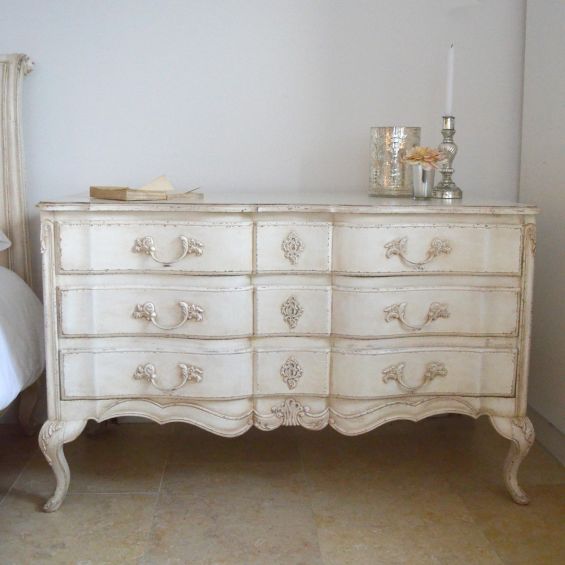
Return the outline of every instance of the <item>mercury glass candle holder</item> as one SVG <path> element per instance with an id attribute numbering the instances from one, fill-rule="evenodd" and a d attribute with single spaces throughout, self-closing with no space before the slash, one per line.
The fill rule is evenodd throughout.
<path id="1" fill-rule="evenodd" d="M 412 167 L 404 162 L 404 158 L 409 149 L 420 144 L 420 127 L 394 126 L 390 127 L 371 127 L 371 161 L 369 195 L 376 196 L 401 197 L 412 197 Z"/>

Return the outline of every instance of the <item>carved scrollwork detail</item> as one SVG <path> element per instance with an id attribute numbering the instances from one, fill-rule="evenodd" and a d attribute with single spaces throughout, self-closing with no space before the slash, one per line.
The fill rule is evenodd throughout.
<path id="1" fill-rule="evenodd" d="M 303 307 L 300 304 L 295 296 L 291 296 L 285 300 L 281 306 L 281 313 L 284 320 L 291 329 L 294 329 L 297 325 L 300 318 L 303 315 L 304 311 Z"/>
<path id="2" fill-rule="evenodd" d="M 196 304 L 189 304 L 183 301 L 179 301 L 178 305 L 181 311 L 181 321 L 171 326 L 165 326 L 160 324 L 157 319 L 158 315 L 154 303 L 150 302 L 147 302 L 143 304 L 137 304 L 132 314 L 135 319 L 144 319 L 150 322 L 158 328 L 165 330 L 171 330 L 178 329 L 188 321 L 192 320 L 200 322 L 203 321 L 204 309 Z"/>
<path id="3" fill-rule="evenodd" d="M 296 359 L 293 357 L 289 357 L 283 364 L 281 367 L 280 372 L 283 381 L 287 386 L 289 390 L 295 389 L 299 381 L 303 375 L 303 369 Z"/>
<path id="4" fill-rule="evenodd" d="M 162 260 L 156 256 L 156 249 L 154 241 L 151 236 L 146 236 L 136 239 L 133 249 L 134 253 L 142 253 L 150 256 L 156 262 L 168 266 L 178 262 L 185 258 L 188 255 L 202 256 L 204 248 L 203 243 L 193 238 L 189 238 L 185 236 L 179 236 L 178 239 L 180 240 L 182 249 L 181 253 L 177 258 L 169 260 Z"/>
<path id="5" fill-rule="evenodd" d="M 188 383 L 200 383 L 203 378 L 203 369 L 199 367 L 182 363 L 178 364 L 181 378 L 180 383 L 171 387 L 163 387 L 157 383 L 158 377 L 155 366 L 148 362 L 147 364 L 138 366 L 133 376 L 134 379 L 147 381 L 161 392 L 173 392 L 179 389 Z"/>
<path id="6" fill-rule="evenodd" d="M 448 255 L 452 250 L 450 243 L 446 240 L 435 238 L 430 242 L 430 245 L 423 260 L 419 262 L 408 259 L 406 255 L 407 251 L 407 237 L 401 237 L 393 240 L 385 244 L 385 256 L 387 259 L 397 255 L 401 262 L 406 265 L 417 270 L 423 270 L 425 265 L 441 255 Z"/>
<path id="7" fill-rule="evenodd" d="M 411 386 L 405 383 L 404 378 L 404 371 L 406 364 L 403 362 L 389 366 L 382 371 L 383 382 L 395 381 L 399 387 L 405 392 L 410 393 L 414 393 L 433 380 L 438 377 L 445 377 L 448 373 L 444 363 L 434 361 L 426 364 L 426 369 L 419 385 Z"/>
<path id="8" fill-rule="evenodd" d="M 304 244 L 295 231 L 291 231 L 282 242 L 281 247 L 285 257 L 291 264 L 296 265 L 300 257 L 300 256 L 304 249 Z"/>
<path id="9" fill-rule="evenodd" d="M 529 242 L 532 255 L 535 255 L 536 251 L 536 244 L 537 240 L 536 231 L 536 224 L 530 223 L 525 225 L 525 232 L 524 230 L 525 237 Z"/>
<path id="10" fill-rule="evenodd" d="M 447 304 L 436 302 L 430 304 L 425 320 L 420 324 L 412 324 L 406 320 L 406 311 L 407 303 L 404 302 L 391 305 L 385 308 L 384 311 L 385 316 L 384 318 L 387 323 L 397 319 L 403 328 L 412 331 L 421 331 L 422 329 L 436 320 L 442 318 L 449 318 L 450 315 Z"/>
<path id="11" fill-rule="evenodd" d="M 41 449 L 48 464 L 52 467 L 53 463 L 51 458 L 48 454 L 48 448 L 49 442 L 53 435 L 57 432 L 63 429 L 64 425 L 64 421 L 50 421 L 47 426 L 45 426 L 41 429 L 39 439 L 39 444 Z"/>
<path id="12" fill-rule="evenodd" d="M 312 429 L 320 429 L 326 425 L 328 420 L 328 412 L 327 410 L 319 414 L 312 414 L 310 407 L 303 405 L 298 401 L 292 398 L 284 400 L 279 406 L 273 406 L 271 410 L 274 416 L 280 420 L 282 426 L 296 426 L 300 425 Z"/>
<path id="13" fill-rule="evenodd" d="M 50 220 L 44 220 L 41 225 L 40 236 L 40 250 L 41 254 L 45 254 L 48 248 L 48 245 L 50 241 L 52 233 L 52 229 L 53 225 Z"/>
<path id="14" fill-rule="evenodd" d="M 513 429 L 513 436 L 517 435 L 523 437 L 526 443 L 530 446 L 534 443 L 535 437 L 534 427 L 531 422 L 528 418 L 513 418 L 511 423 L 513 427 L 517 429 L 515 433 Z"/>

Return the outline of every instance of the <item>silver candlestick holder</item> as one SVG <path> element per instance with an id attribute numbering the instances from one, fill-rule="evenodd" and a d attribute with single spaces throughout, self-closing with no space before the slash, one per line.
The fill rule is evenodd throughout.
<path id="1" fill-rule="evenodd" d="M 432 198 L 447 199 L 462 199 L 462 191 L 454 182 L 452 178 L 454 171 L 452 164 L 458 149 L 456 144 L 453 139 L 455 132 L 455 120 L 454 116 L 443 116 L 443 126 L 442 130 L 443 139 L 438 148 L 441 151 L 446 154 L 447 158 L 445 164 L 438 170 L 442 175 L 442 179 L 434 188 L 432 194 Z"/>

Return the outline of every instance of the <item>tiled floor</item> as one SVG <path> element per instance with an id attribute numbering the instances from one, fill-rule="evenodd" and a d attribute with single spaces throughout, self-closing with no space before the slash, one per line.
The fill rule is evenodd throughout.
<path id="1" fill-rule="evenodd" d="M 414 423 L 397 421 L 360 437 L 346 438 L 328 429 L 316 433 L 290 427 L 267 433 L 254 430 L 237 439 L 223 439 L 185 425 L 125 424 L 111 427 L 107 433 L 93 437 L 82 436 L 65 448 L 72 474 L 70 491 L 60 511 L 47 515 L 39 509 L 54 486 L 52 475 L 33 439 L 22 437 L 16 427 L 0 426 L 0 564 L 70 563 L 211 564 L 265 565 L 482 564 L 565 564 L 565 470 L 536 443 L 522 467 L 521 482 L 533 500 L 527 508 L 514 504 L 503 489 L 501 468 L 509 443 L 495 433 L 487 421 L 454 416 Z"/>

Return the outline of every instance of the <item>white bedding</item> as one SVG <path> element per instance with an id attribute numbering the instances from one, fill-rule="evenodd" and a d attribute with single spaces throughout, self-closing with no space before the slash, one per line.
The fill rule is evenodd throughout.
<path id="1" fill-rule="evenodd" d="M 44 368 L 43 315 L 42 305 L 36 296 L 20 277 L 6 268 L 0 267 L 0 411 L 10 404 L 21 391 L 33 383 L 40 375 Z"/>

